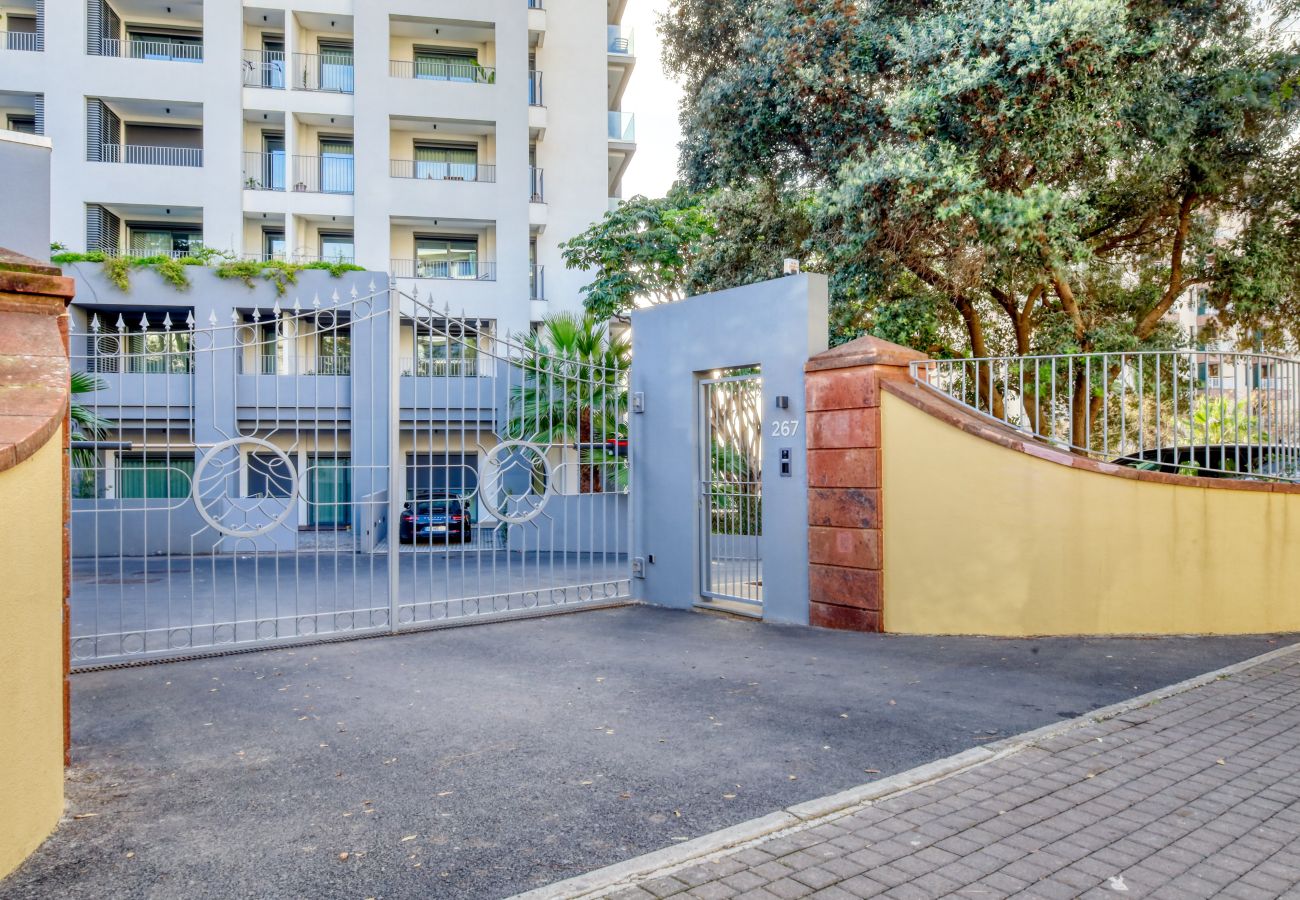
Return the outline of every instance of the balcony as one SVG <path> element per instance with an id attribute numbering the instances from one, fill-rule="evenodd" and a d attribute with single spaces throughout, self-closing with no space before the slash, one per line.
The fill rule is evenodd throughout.
<path id="1" fill-rule="evenodd" d="M 390 60 L 390 76 L 398 78 L 454 82 L 470 84 L 494 84 L 496 79 L 496 71 L 494 67 L 482 66 L 475 62 L 455 63 L 440 60 L 429 59 L 425 60 Z"/>
<path id="2" fill-rule="evenodd" d="M 43 50 L 43 43 L 42 36 L 36 31 L 0 31 L 0 47 L 11 50 L 38 52 Z"/>
<path id="3" fill-rule="evenodd" d="M 345 377 L 351 375 L 351 357 L 343 355 L 335 356 L 326 355 L 310 356 L 293 360 L 281 359 L 278 355 L 241 353 L 238 357 L 237 375 L 322 377 Z"/>
<path id="4" fill-rule="evenodd" d="M 101 162 L 164 166 L 199 167 L 203 166 L 203 151 L 198 148 L 167 146 L 152 146 L 125 144 L 106 143 L 101 145 Z"/>
<path id="5" fill-rule="evenodd" d="M 286 157 L 284 153 L 252 152 L 244 152 L 243 157 L 243 165 L 241 175 L 243 189 L 248 190 L 271 191 L 286 191 Z"/>
<path id="6" fill-rule="evenodd" d="M 294 191 L 311 193 L 354 194 L 354 158 L 348 157 L 294 156 L 293 161 Z"/>
<path id="7" fill-rule="evenodd" d="M 544 301 L 546 299 L 544 277 L 544 266 L 540 265 L 532 265 L 530 268 L 530 300 Z"/>
<path id="8" fill-rule="evenodd" d="M 436 280 L 469 281 L 481 281 L 494 282 L 496 278 L 496 263 L 470 259 L 466 260 L 391 259 L 391 272 L 393 277 Z"/>
<path id="9" fill-rule="evenodd" d="M 249 87 L 282 90 L 286 88 L 286 60 L 284 51 L 244 50 L 242 62 L 242 86 Z"/>
<path id="10" fill-rule="evenodd" d="M 635 114 L 618 111 L 609 111 L 608 116 L 608 136 L 611 141 L 621 143 L 635 143 L 636 139 L 635 132 Z"/>
<path id="11" fill-rule="evenodd" d="M 354 69 L 351 56 L 346 54 L 309 54 L 293 53 L 294 72 L 293 77 L 293 88 L 300 90 L 341 93 L 350 94 L 354 92 Z"/>
<path id="12" fill-rule="evenodd" d="M 535 70 L 530 70 L 528 74 L 529 90 L 529 105 L 539 107 L 544 106 L 543 89 L 543 81 L 542 72 Z"/>
<path id="13" fill-rule="evenodd" d="M 393 159 L 390 163 L 390 176 L 394 178 L 404 178 L 424 180 L 453 181 L 488 183 L 496 183 L 496 166 L 476 163 L 459 163 Z"/>
<path id="14" fill-rule="evenodd" d="M 479 365 L 477 357 L 431 358 L 422 357 L 418 358 L 405 357 L 400 360 L 401 375 L 405 377 L 447 377 L 454 378 L 479 376 Z"/>
<path id="15" fill-rule="evenodd" d="M 104 56 L 124 58 L 199 63 L 203 61 L 203 48 L 201 44 L 181 42 L 107 38 L 101 38 L 100 43 L 100 55 Z"/>
<path id="16" fill-rule="evenodd" d="M 623 28 L 617 25 L 609 25 L 607 29 L 607 49 L 608 53 L 617 55 L 630 56 L 634 55 L 634 34 L 632 30 Z"/>
<path id="17" fill-rule="evenodd" d="M 530 202 L 537 203 L 541 203 L 545 202 L 544 181 L 544 171 L 540 168 L 534 167 L 530 167 Z"/>

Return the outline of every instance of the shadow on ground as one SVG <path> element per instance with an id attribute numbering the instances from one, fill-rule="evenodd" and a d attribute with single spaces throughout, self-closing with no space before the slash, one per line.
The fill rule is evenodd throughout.
<path id="1" fill-rule="evenodd" d="M 534 620 L 77 675 L 73 680 L 74 764 L 69 776 L 69 811 L 58 832 L 0 890 L 0 897 L 314 898 L 499 897 L 566 877 L 1098 707 L 1291 643 L 1295 637 L 1013 640 L 862 635 L 766 625 L 640 606 Z"/>

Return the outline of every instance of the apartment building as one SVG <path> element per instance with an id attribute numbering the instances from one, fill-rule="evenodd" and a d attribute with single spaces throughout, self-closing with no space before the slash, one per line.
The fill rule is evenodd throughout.
<path id="1" fill-rule="evenodd" d="M 519 333 L 554 308 L 578 308 L 584 275 L 564 268 L 559 246 L 607 211 L 635 149 L 634 119 L 620 104 L 635 63 L 633 42 L 620 24 L 626 0 L 250 0 L 0 0 L 0 126 L 53 138 L 51 234 L 71 250 L 102 249 L 120 253 L 183 253 L 197 245 L 257 258 L 345 260 L 395 276 L 403 290 L 491 324 L 499 334 Z"/>

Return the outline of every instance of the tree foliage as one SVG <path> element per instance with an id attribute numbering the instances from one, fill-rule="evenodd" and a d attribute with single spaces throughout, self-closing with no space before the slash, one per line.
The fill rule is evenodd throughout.
<path id="1" fill-rule="evenodd" d="M 839 340 L 870 330 L 933 353 L 996 354 L 1115 350 L 1177 343 L 1167 312 L 1193 288 L 1205 293 L 1224 327 L 1277 344 L 1300 339 L 1300 285 L 1293 260 L 1300 256 L 1300 154 L 1295 137 L 1300 115 L 1300 53 L 1282 25 L 1294 4 L 1238 0 L 885 0 L 675 0 L 663 21 L 667 66 L 685 81 L 683 178 L 714 222 L 684 257 L 686 286 L 700 290 L 737 283 L 737 270 L 770 271 L 772 260 L 795 253 L 832 277 L 834 329 Z M 781 247 L 765 247 L 754 234 L 776 235 Z M 672 204 L 690 206 L 696 201 L 678 191 Z"/>

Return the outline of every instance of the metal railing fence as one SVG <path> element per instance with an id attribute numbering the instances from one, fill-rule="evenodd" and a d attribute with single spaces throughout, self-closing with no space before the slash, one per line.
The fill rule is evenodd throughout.
<path id="1" fill-rule="evenodd" d="M 484 66 L 472 61 L 456 62 L 429 59 L 417 60 L 390 60 L 390 77 L 482 84 L 494 84 L 496 80 L 496 67 Z"/>
<path id="2" fill-rule="evenodd" d="M 346 93 L 354 93 L 354 68 L 351 56 L 343 53 L 335 54 L 312 54 L 294 53 L 292 57 L 293 63 L 293 88 L 301 90 Z"/>
<path id="3" fill-rule="evenodd" d="M 166 41 L 146 41 L 110 38 L 102 38 L 100 44 L 101 55 L 124 58 L 187 62 L 201 62 L 203 58 L 203 48 L 201 44 L 196 44 Z"/>
<path id="4" fill-rule="evenodd" d="M 1106 462 L 1166 473 L 1300 482 L 1300 360 L 1260 354 L 1196 350 L 1176 350 L 917 361 L 909 364 L 913 380 L 973 411 L 1060 448 Z"/>
<path id="5" fill-rule="evenodd" d="M 241 185 L 246 190 L 285 191 L 287 182 L 286 157 L 283 152 L 266 152 L 246 151 L 243 155 L 243 164 L 241 172 Z"/>
<path id="6" fill-rule="evenodd" d="M 354 158 L 350 156 L 293 156 L 293 190 L 297 192 L 353 194 L 354 190 Z"/>
<path id="7" fill-rule="evenodd" d="M 258 87 L 272 89 L 284 89 L 286 85 L 286 56 L 284 51 L 273 51 L 245 49 L 242 58 L 242 84 L 247 87 Z"/>
<path id="8" fill-rule="evenodd" d="M 635 114 L 619 111 L 608 111 L 608 135 L 610 140 L 625 142 L 635 142 Z"/>
<path id="9" fill-rule="evenodd" d="M 392 275 L 399 278 L 478 281 L 496 281 L 496 263 L 473 259 L 452 260 L 390 259 Z"/>
<path id="10" fill-rule="evenodd" d="M 480 374 L 479 360 L 475 357 L 425 358 L 404 357 L 400 361 L 400 370 L 403 377 L 476 377 Z"/>
<path id="11" fill-rule="evenodd" d="M 238 354 L 237 373 L 243 375 L 294 376 L 310 377 L 317 376 L 351 376 L 351 356 L 311 356 L 287 360 L 278 357 L 279 344 L 269 344 L 272 353 L 262 352 L 264 342 L 255 342 L 249 346 L 256 354 Z"/>
<path id="12" fill-rule="evenodd" d="M 476 163 L 465 163 L 394 159 L 390 163 L 390 176 L 396 178 L 463 181 L 485 183 L 494 183 L 496 179 L 496 166 Z"/>
<path id="13" fill-rule="evenodd" d="M 0 31 L 0 45 L 9 50 L 32 51 L 40 51 L 41 47 L 40 35 L 36 32 L 26 32 Z"/>
<path id="14" fill-rule="evenodd" d="M 544 177 L 544 173 L 543 169 L 535 167 L 530 167 L 530 202 L 545 202 Z"/>
<path id="15" fill-rule="evenodd" d="M 529 102 L 530 106 L 544 106 L 543 89 L 543 79 L 542 72 L 537 70 L 530 70 L 528 74 L 529 92 Z"/>
<path id="16" fill-rule="evenodd" d="M 530 299 L 535 300 L 546 300 L 544 274 L 544 265 L 535 264 L 530 266 Z"/>
<path id="17" fill-rule="evenodd" d="M 195 148 L 105 143 L 101 147 L 101 161 L 115 163 L 188 167 L 201 167 L 203 163 L 203 152 L 201 148 Z"/>

